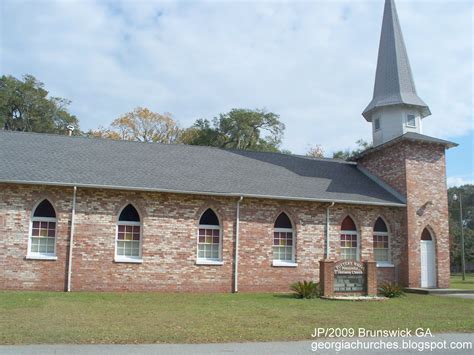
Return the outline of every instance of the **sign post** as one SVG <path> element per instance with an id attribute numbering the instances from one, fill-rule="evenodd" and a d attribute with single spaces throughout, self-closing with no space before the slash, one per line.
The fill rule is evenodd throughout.
<path id="1" fill-rule="evenodd" d="M 322 296 L 326 297 L 339 296 L 351 296 L 358 295 L 377 296 L 377 276 L 376 263 L 373 261 L 367 261 L 361 262 L 354 260 L 344 260 L 340 261 L 328 260 L 320 260 L 320 285 Z"/>

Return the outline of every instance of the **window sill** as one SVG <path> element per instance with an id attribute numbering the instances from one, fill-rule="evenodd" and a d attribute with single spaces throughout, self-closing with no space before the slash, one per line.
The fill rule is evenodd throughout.
<path id="1" fill-rule="evenodd" d="M 143 263 L 143 259 L 133 258 L 124 258 L 116 257 L 114 260 L 114 262 L 119 263 L 139 263 L 139 264 Z"/>
<path id="2" fill-rule="evenodd" d="M 277 267 L 297 267 L 298 265 L 298 264 L 293 262 L 277 261 L 275 259 L 272 263 L 272 266 Z"/>
<path id="3" fill-rule="evenodd" d="M 211 260 L 197 260 L 196 263 L 196 265 L 223 265 L 223 261 Z"/>
<path id="4" fill-rule="evenodd" d="M 389 268 L 396 267 L 393 264 L 389 263 L 377 263 L 376 266 L 378 268 Z"/>
<path id="5" fill-rule="evenodd" d="M 29 254 L 31 255 L 26 255 L 26 259 L 31 260 L 49 260 L 54 261 L 58 259 L 57 256 L 50 255 L 52 256 L 44 255 L 33 255 Z"/>

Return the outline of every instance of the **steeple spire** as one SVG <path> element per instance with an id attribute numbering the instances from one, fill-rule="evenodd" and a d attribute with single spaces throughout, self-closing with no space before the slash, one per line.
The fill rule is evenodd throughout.
<path id="1" fill-rule="evenodd" d="M 367 121 L 372 122 L 374 113 L 379 108 L 388 106 L 403 105 L 409 107 L 416 108 L 420 113 L 420 119 L 431 114 L 429 108 L 426 104 L 417 94 L 399 21 L 395 5 L 394 0 L 386 0 L 384 10 L 382 27 L 380 39 L 373 99 L 365 109 L 362 114 Z"/>

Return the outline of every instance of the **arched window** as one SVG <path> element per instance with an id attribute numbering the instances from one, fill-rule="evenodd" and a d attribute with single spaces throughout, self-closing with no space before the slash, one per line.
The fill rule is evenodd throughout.
<path id="1" fill-rule="evenodd" d="M 421 238 L 421 240 L 430 241 L 432 240 L 432 238 L 431 234 L 427 228 L 425 228 L 422 233 Z"/>
<path id="2" fill-rule="evenodd" d="M 387 226 L 383 219 L 379 217 L 376 221 L 374 225 L 373 232 L 373 244 L 375 261 L 377 262 L 377 265 L 382 264 L 390 264 L 390 256 L 389 235 Z"/>
<path id="3" fill-rule="evenodd" d="M 116 249 L 115 260 L 121 262 L 141 262 L 142 253 L 141 252 L 141 224 L 140 217 L 136 209 L 130 204 L 129 204 L 121 210 L 117 224 Z"/>
<path id="4" fill-rule="evenodd" d="M 56 258 L 56 252 L 55 248 L 56 240 L 56 213 L 51 203 L 46 199 L 38 204 L 33 213 L 31 220 L 31 231 L 29 241 L 28 256 L 35 258 Z"/>
<path id="5" fill-rule="evenodd" d="M 277 218 L 274 224 L 273 252 L 273 264 L 275 265 L 287 263 L 295 263 L 295 243 L 294 230 L 291 222 L 289 218 L 286 213 L 281 213 Z"/>
<path id="6" fill-rule="evenodd" d="M 198 237 L 198 257 L 197 259 L 198 263 L 220 263 L 222 259 L 221 254 L 221 229 L 218 217 L 213 210 L 209 208 L 202 215 L 199 222 Z"/>
<path id="7" fill-rule="evenodd" d="M 341 257 L 342 259 L 351 260 L 358 260 L 359 258 L 358 235 L 356 227 L 354 222 L 348 215 L 343 221 L 341 225 L 340 243 Z"/>

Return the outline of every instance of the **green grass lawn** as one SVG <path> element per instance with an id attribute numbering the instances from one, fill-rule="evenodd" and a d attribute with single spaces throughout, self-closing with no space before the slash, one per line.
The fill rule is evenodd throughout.
<path id="1" fill-rule="evenodd" d="M 449 331 L 474 332 L 474 300 L 409 294 L 404 297 L 380 302 L 364 302 L 312 300 L 300 300 L 284 294 L 174 294 L 152 293 L 77 293 L 31 292 L 0 292 L 0 344 L 55 343 L 193 343 L 284 340 L 309 339 L 315 327 L 364 327 L 370 329 L 386 329 L 428 327 L 434 332 Z"/>
<path id="2" fill-rule="evenodd" d="M 465 289 L 474 290 L 474 273 L 466 273 L 464 282 L 462 279 L 461 273 L 451 274 L 451 288 L 461 289 Z"/>

